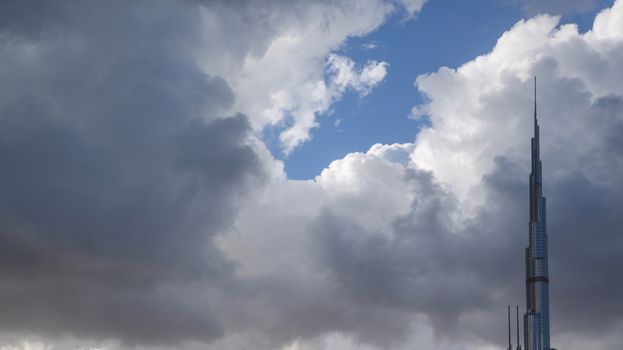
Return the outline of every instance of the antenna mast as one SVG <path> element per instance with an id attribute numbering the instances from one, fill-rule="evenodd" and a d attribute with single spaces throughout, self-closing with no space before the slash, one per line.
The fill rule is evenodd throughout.
<path id="1" fill-rule="evenodd" d="M 512 349 L 511 336 L 511 328 L 510 311 L 510 305 L 508 305 L 508 350 L 514 350 Z"/>
<path id="2" fill-rule="evenodd" d="M 519 331 L 519 324 L 518 309 L 518 305 L 516 305 L 516 330 L 517 342 L 517 346 L 516 350 L 521 350 L 520 340 Z"/>

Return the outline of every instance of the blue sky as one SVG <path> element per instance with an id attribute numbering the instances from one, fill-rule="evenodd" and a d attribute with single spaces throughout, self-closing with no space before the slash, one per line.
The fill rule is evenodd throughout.
<path id="1" fill-rule="evenodd" d="M 362 64 L 369 60 L 385 61 L 389 63 L 388 74 L 384 81 L 368 95 L 362 98 L 352 91 L 348 91 L 341 100 L 335 103 L 329 113 L 322 115 L 317 119 L 321 127 L 312 130 L 312 139 L 298 147 L 290 154 L 286 156 L 281 152 L 277 130 L 266 130 L 264 134 L 266 142 L 275 157 L 283 160 L 289 179 L 309 179 L 317 175 L 334 160 L 342 158 L 346 153 L 366 151 L 374 143 L 397 143 L 412 142 L 422 125 L 408 118 L 412 107 L 422 102 L 422 97 L 414 85 L 415 78 L 419 75 L 433 72 L 444 66 L 455 68 L 472 59 L 491 50 L 502 33 L 508 30 L 518 21 L 528 17 L 518 3 L 500 0 L 465 1 L 459 0 L 428 1 L 415 19 L 405 20 L 404 12 L 394 12 L 382 27 L 366 36 L 350 38 L 337 52 L 353 58 L 357 63 Z M 589 29 L 596 13 L 612 3 L 607 0 L 599 0 L 590 10 L 566 15 L 561 18 L 561 23 L 576 23 L 582 32 Z M 366 49 L 365 44 L 374 44 L 376 48 Z"/>

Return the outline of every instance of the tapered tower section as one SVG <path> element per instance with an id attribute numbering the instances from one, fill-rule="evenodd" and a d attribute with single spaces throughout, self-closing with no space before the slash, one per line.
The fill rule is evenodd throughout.
<path id="1" fill-rule="evenodd" d="M 537 116 L 536 89 L 536 76 L 534 82 L 534 136 L 531 140 L 531 173 L 529 177 L 529 192 L 530 206 L 529 229 L 529 244 L 525 251 L 526 285 L 526 312 L 524 316 L 524 350 L 550 350 L 549 313 L 549 289 L 547 233 L 546 228 L 546 200 L 543 196 L 542 173 L 542 164 L 540 158 L 540 147 L 539 128 Z"/>

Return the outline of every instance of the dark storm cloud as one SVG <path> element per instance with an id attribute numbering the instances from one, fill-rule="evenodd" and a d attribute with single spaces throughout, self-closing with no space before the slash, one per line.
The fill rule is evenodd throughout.
<path id="1" fill-rule="evenodd" d="M 31 36 L 39 35 L 43 30 L 49 27 L 52 23 L 60 21 L 66 18 L 66 13 L 61 9 L 63 5 L 60 5 L 61 2 L 47 1 L 42 2 L 26 0 L 25 1 L 15 0 L 5 0 L 0 5 L 0 32 L 9 32 L 16 34 Z"/>
<path id="2" fill-rule="evenodd" d="M 238 202 L 245 190 L 263 178 L 259 157 L 248 144 L 250 128 L 246 115 L 222 116 L 233 103 L 234 95 L 223 78 L 205 75 L 184 50 L 194 39 L 195 12 L 177 3 L 135 2 L 58 2 L 31 7 L 29 2 L 4 2 L 0 11 L 4 19 L 0 39 L 0 92 L 0 309 L 1 330 L 40 334 L 65 334 L 102 339 L 119 339 L 130 344 L 166 344 L 195 339 L 211 340 L 224 332 L 204 295 L 231 277 L 235 266 L 213 245 L 213 237 L 232 222 Z"/>
<path id="3" fill-rule="evenodd" d="M 620 298 L 623 293 L 623 281 L 617 277 L 623 262 L 623 218 L 620 213 L 623 206 L 623 184 L 620 180 L 623 169 L 623 150 L 621 139 L 623 128 L 623 97 L 616 95 L 609 95 L 596 100 L 587 116 L 591 127 L 601 131 L 602 138 L 591 140 L 590 144 L 583 144 L 587 151 L 577 160 L 583 168 L 570 173 L 551 184 L 548 208 L 550 236 L 554 235 L 555 239 L 551 244 L 552 265 L 551 274 L 557 283 L 552 285 L 552 293 L 558 302 L 553 304 L 553 316 L 563 330 L 586 331 L 601 334 L 618 321 L 623 320 L 623 303 Z"/>

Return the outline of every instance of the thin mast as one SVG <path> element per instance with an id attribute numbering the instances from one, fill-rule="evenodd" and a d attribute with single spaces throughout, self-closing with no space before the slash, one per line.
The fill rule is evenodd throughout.
<path id="1" fill-rule="evenodd" d="M 519 350 L 521 349 L 519 333 L 519 324 L 518 309 L 518 305 L 516 305 L 516 328 L 517 346 L 517 350 Z"/>
<path id="2" fill-rule="evenodd" d="M 511 329 L 510 312 L 510 305 L 508 305 L 508 350 L 514 350 L 512 349 L 511 338 Z"/>

